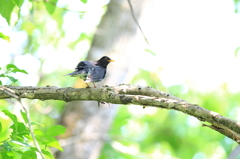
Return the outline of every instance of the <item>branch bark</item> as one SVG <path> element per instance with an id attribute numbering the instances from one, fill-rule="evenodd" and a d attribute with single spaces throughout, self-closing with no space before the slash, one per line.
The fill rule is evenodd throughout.
<path id="1" fill-rule="evenodd" d="M 48 100 L 60 100 L 68 102 L 80 100 L 94 101 L 111 103 L 116 104 L 132 104 L 147 107 L 149 106 L 154 107 L 168 109 L 173 109 L 195 117 L 201 121 L 208 123 L 203 123 L 203 125 L 212 129 L 230 138 L 240 144 L 240 122 L 235 121 L 231 119 L 225 117 L 213 111 L 208 110 L 197 105 L 188 103 L 187 101 L 181 99 L 164 92 L 157 90 L 147 86 L 138 86 L 122 84 L 114 87 L 112 86 L 105 86 L 97 88 L 84 88 L 78 89 L 69 87 L 65 88 L 59 88 L 54 86 L 50 87 L 43 87 L 21 86 L 4 86 L 5 88 L 13 90 L 10 92 L 15 94 L 21 98 L 33 99 Z M 7 99 L 12 97 L 11 95 L 1 90 L 0 91 L 0 99 Z"/>

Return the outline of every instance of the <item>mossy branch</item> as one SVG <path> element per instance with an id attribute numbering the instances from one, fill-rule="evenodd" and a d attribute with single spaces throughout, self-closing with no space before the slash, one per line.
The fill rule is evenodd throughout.
<path id="1" fill-rule="evenodd" d="M 208 127 L 230 138 L 240 144 L 240 122 L 235 121 L 231 119 L 225 117 L 215 112 L 206 109 L 199 106 L 195 104 L 191 104 L 186 101 L 176 97 L 169 94 L 152 88 L 147 86 L 138 86 L 122 84 L 118 86 L 105 86 L 97 88 L 73 88 L 69 87 L 65 88 L 51 87 L 43 87 L 21 86 L 4 86 L 4 88 L 12 90 L 11 91 L 11 94 L 0 90 L 0 99 L 6 99 L 14 97 L 11 95 L 12 93 L 16 95 L 20 98 L 34 99 L 47 100 L 60 100 L 68 102 L 72 101 L 81 100 L 104 102 L 116 104 L 132 104 L 147 107 L 149 106 L 154 107 L 168 109 L 173 109 L 195 117 L 201 121 L 204 122 L 203 126 Z"/>

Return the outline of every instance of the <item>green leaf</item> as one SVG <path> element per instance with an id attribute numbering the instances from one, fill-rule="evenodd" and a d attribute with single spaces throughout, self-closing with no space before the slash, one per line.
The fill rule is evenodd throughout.
<path id="1" fill-rule="evenodd" d="M 33 151 L 38 152 L 38 149 L 35 147 L 34 147 L 29 148 Z"/>
<path id="2" fill-rule="evenodd" d="M 22 155 L 22 159 L 37 159 L 37 156 L 35 151 L 25 151 Z"/>
<path id="3" fill-rule="evenodd" d="M 2 130 L 2 125 L 0 121 L 0 133 Z"/>
<path id="4" fill-rule="evenodd" d="M 0 0 L 0 13 L 2 16 L 3 17 L 7 20 L 9 26 L 10 24 L 11 14 L 15 5 L 12 0 Z"/>
<path id="5" fill-rule="evenodd" d="M 87 0 L 82 0 L 80 1 L 86 4 L 87 2 Z"/>
<path id="6" fill-rule="evenodd" d="M 4 76 L 10 79 L 13 83 L 15 83 L 19 80 L 14 78 L 15 77 L 8 76 Z"/>
<path id="7" fill-rule="evenodd" d="M 2 82 L 0 80 L 0 85 L 2 85 Z"/>
<path id="8" fill-rule="evenodd" d="M 14 72 L 19 72 L 23 73 L 28 74 L 25 70 L 17 69 L 12 71 L 13 72 L 16 73 Z"/>
<path id="9" fill-rule="evenodd" d="M 152 51 L 148 49 L 143 50 L 147 52 L 148 52 L 155 56 L 157 56 L 155 55 L 157 54 Z"/>
<path id="10" fill-rule="evenodd" d="M 58 0 L 49 0 L 49 1 L 44 3 L 45 6 L 47 10 L 50 15 L 53 14 L 56 8 L 56 3 L 57 5 Z"/>
<path id="11" fill-rule="evenodd" d="M 7 110 L 5 110 L 1 111 L 13 121 L 15 126 L 17 127 L 18 123 L 17 118 L 15 115 L 11 113 Z"/>
<path id="12" fill-rule="evenodd" d="M 56 125 L 51 127 L 47 130 L 46 134 L 50 136 L 53 136 L 54 137 L 59 135 L 65 133 L 66 129 L 64 126 L 58 125 Z"/>
<path id="13" fill-rule="evenodd" d="M 51 153 L 50 152 L 43 149 L 42 150 L 43 154 L 46 156 L 51 157 L 49 158 L 53 159 L 53 157 Z"/>
<path id="14" fill-rule="evenodd" d="M 11 138 L 15 140 L 24 142 L 26 140 L 24 139 L 29 137 L 29 132 L 30 134 L 29 128 L 25 126 L 22 122 L 18 122 L 17 125 L 17 127 L 15 124 L 10 127 L 12 129 L 13 129 L 11 136 Z"/>
<path id="15" fill-rule="evenodd" d="M 23 118 L 25 123 L 28 123 L 27 116 L 27 114 L 21 110 L 21 114 Z"/>
<path id="16" fill-rule="evenodd" d="M 3 74 L 0 74 L 0 77 L 7 77 Z"/>
<path id="17" fill-rule="evenodd" d="M 17 69 L 17 66 L 13 64 L 9 64 L 6 66 L 7 70 L 16 69 Z"/>
<path id="18" fill-rule="evenodd" d="M 42 139 L 42 144 L 57 148 L 58 150 L 63 151 L 63 150 L 58 141 L 58 140 L 53 137 L 45 135 Z"/>
<path id="19" fill-rule="evenodd" d="M 9 42 L 10 42 L 10 37 L 5 35 L 1 32 L 0 33 L 0 38 L 1 38 Z"/>
<path id="20" fill-rule="evenodd" d="M 19 72 L 23 73 L 28 74 L 25 70 L 20 70 L 22 69 L 17 68 L 17 66 L 13 64 L 8 64 L 6 67 L 9 72 L 13 72 L 14 73 Z"/>
<path id="21" fill-rule="evenodd" d="M 61 151 L 63 151 L 63 150 L 58 141 L 58 140 L 51 136 L 47 135 L 44 134 L 41 130 L 37 129 L 35 129 L 34 132 L 35 136 L 36 134 L 37 139 L 41 145 L 45 145 L 57 148 L 58 149 Z M 57 130 L 63 131 L 61 130 L 60 130 L 61 128 L 60 129 L 58 128 L 58 129 L 54 131 L 58 131 Z"/>
<path id="22" fill-rule="evenodd" d="M 34 132 L 35 135 L 41 137 L 45 136 L 45 134 L 40 130 L 39 129 L 35 129 Z"/>
<path id="23" fill-rule="evenodd" d="M 19 135 L 23 135 L 24 136 L 29 134 L 29 129 L 24 123 L 20 122 L 18 122 L 18 128 L 17 126 L 18 132 Z"/>
<path id="24" fill-rule="evenodd" d="M 24 1 L 24 0 L 13 0 L 14 4 L 15 3 L 20 9 L 22 5 Z"/>
<path id="25" fill-rule="evenodd" d="M 14 157 L 13 156 L 9 156 L 6 150 L 5 152 L 3 152 L 1 153 L 2 159 L 14 159 Z"/>
<path id="26" fill-rule="evenodd" d="M 10 156 L 14 157 L 15 155 L 16 154 L 12 151 L 8 151 L 7 154 L 9 156 Z"/>
<path id="27" fill-rule="evenodd" d="M 25 154 L 26 151 L 22 152 L 24 151 L 14 151 L 20 154 L 21 155 L 21 159 L 34 159 L 30 156 Z M 36 159 L 38 158 L 33 158 Z"/>

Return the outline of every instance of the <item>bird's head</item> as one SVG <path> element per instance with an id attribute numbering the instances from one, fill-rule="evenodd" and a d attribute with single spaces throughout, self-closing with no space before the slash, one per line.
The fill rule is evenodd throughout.
<path id="1" fill-rule="evenodd" d="M 114 60 L 112 60 L 108 57 L 107 56 L 103 56 L 102 58 L 97 61 L 98 65 L 102 66 L 102 67 L 106 68 L 107 66 L 110 62 L 114 62 Z"/>

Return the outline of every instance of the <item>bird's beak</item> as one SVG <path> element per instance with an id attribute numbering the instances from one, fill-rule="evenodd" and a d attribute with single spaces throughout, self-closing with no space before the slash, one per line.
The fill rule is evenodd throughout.
<path id="1" fill-rule="evenodd" d="M 116 62 L 113 60 L 107 60 L 110 62 Z"/>

